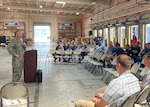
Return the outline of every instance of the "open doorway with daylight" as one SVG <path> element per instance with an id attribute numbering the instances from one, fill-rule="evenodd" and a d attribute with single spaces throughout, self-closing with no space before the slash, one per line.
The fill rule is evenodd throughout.
<path id="1" fill-rule="evenodd" d="M 34 23 L 34 41 L 37 42 L 50 42 L 50 23 Z"/>

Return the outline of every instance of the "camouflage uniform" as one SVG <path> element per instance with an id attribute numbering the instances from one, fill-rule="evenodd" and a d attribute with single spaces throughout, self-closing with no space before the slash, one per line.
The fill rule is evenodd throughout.
<path id="1" fill-rule="evenodd" d="M 22 41 L 16 38 L 12 38 L 14 39 L 11 39 L 10 43 L 9 43 L 7 48 L 8 52 L 12 55 L 12 72 L 13 70 L 12 75 L 12 81 L 14 82 L 19 81 L 22 75 L 23 66 L 24 58 L 24 51 L 26 50 L 24 50 Z M 15 54 L 19 54 L 19 57 L 16 57 Z"/>

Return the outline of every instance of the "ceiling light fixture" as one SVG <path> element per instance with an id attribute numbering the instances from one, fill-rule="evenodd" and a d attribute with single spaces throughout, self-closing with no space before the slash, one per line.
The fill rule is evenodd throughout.
<path id="1" fill-rule="evenodd" d="M 65 5 L 66 3 L 67 2 L 57 1 L 56 2 L 57 4 L 61 4 Z"/>
<path id="2" fill-rule="evenodd" d="M 10 10 L 10 7 L 7 7 L 8 10 Z"/>
<path id="3" fill-rule="evenodd" d="M 43 8 L 43 6 L 41 5 L 38 7 Z"/>
<path id="4" fill-rule="evenodd" d="M 95 2 L 90 3 L 93 5 L 97 3 Z"/>
<path id="5" fill-rule="evenodd" d="M 76 15 L 79 15 L 81 13 L 76 13 Z"/>

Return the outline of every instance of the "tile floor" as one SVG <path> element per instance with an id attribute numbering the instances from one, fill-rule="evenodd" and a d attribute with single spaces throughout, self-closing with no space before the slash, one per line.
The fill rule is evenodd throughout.
<path id="1" fill-rule="evenodd" d="M 101 76 L 95 76 L 86 70 L 83 66 L 83 64 L 57 64 L 50 62 L 46 62 L 46 56 L 49 48 L 54 48 L 56 44 L 54 43 L 36 43 L 33 47 L 29 47 L 26 49 L 34 49 L 38 50 L 38 68 L 36 69 L 42 69 L 43 73 L 43 82 L 41 83 L 26 83 L 27 86 L 29 91 L 29 102 L 30 107 L 74 107 L 74 102 L 78 99 L 84 99 L 91 100 L 92 96 L 94 96 L 98 88 L 104 86 L 105 84 L 101 81 L 100 80 Z M 0 51 L 0 88 L 5 84 L 11 82 L 11 72 L 12 74 L 11 65 L 11 57 L 8 53 L 6 49 L 1 48 Z"/>

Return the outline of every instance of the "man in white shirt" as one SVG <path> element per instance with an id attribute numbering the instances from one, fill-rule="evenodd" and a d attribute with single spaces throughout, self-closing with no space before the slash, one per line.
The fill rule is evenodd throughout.
<path id="1" fill-rule="evenodd" d="M 105 107 L 107 104 L 107 107 L 112 107 L 111 103 L 117 103 L 117 107 L 120 107 L 123 102 L 130 96 L 135 93 L 139 92 L 140 90 L 140 85 L 138 80 L 134 75 L 130 73 L 131 65 L 131 59 L 128 55 L 122 54 L 117 57 L 116 66 L 117 72 L 118 72 L 120 76 L 117 78 L 112 80 L 108 86 L 106 87 L 100 88 L 99 91 L 101 91 L 96 96 L 92 98 L 92 101 L 80 100 L 76 101 L 75 106 L 76 107 Z"/>

